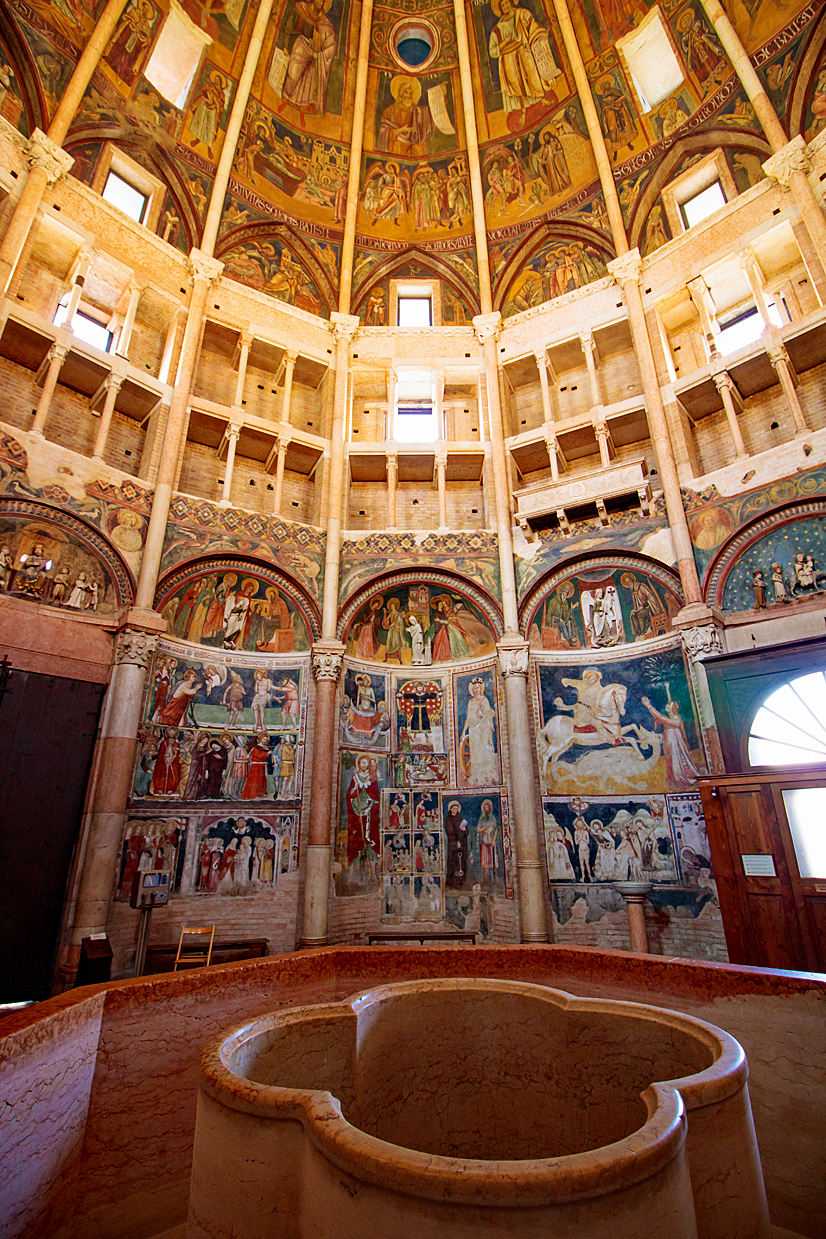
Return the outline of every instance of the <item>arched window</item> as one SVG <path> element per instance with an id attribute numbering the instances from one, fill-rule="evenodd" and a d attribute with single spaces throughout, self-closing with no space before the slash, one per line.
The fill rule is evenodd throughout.
<path id="1" fill-rule="evenodd" d="M 758 710 L 751 725 L 748 744 L 748 758 L 751 766 L 790 766 L 826 762 L 826 672 L 822 670 L 790 679 L 771 693 Z"/>

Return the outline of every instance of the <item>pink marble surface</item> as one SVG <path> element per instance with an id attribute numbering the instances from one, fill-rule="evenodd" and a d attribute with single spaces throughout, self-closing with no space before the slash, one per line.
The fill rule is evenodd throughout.
<path id="1" fill-rule="evenodd" d="M 87 1143 L 81 1168 L 76 1238 L 160 1234 L 185 1221 L 197 1088 L 197 1058 L 211 1034 L 285 1005 L 333 1001 L 383 982 L 433 976 L 496 976 L 557 986 L 584 995 L 635 1000 L 676 1008 L 726 1028 L 743 1044 L 749 1060 L 751 1098 L 773 1223 L 814 1239 L 826 1233 L 826 1124 L 826 976 L 780 972 L 571 947 L 487 947 L 475 949 L 449 947 L 333 947 L 212 968 L 208 973 L 144 978 L 109 986 L 102 1021 L 102 1051 L 95 1070 Z M 55 1014 L 88 1002 L 99 991 L 92 987 L 64 994 L 1 1022 L 0 1039 L 41 1025 L 40 1037 L 57 1035 L 50 1022 Z M 0 1133 L 0 1186 L 14 1173 L 15 1138 Z M 28 1040 L 15 1071 L 38 1071 L 25 1058 L 35 1050 Z M 24 1235 L 26 1229 L 6 1223 L 5 1235 Z"/>
<path id="2" fill-rule="evenodd" d="M 26 1235 L 28 1239 L 69 1239 L 72 1215 L 105 996 L 101 992 L 83 1002 L 61 1007 L 39 1020 L 4 1036 L 0 1044 L 0 1097 L 2 1101 L 2 1167 L 0 1171 L 0 1236 Z"/>

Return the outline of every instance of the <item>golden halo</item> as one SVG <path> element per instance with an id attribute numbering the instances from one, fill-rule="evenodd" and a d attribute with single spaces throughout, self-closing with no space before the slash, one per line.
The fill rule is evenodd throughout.
<path id="1" fill-rule="evenodd" d="M 392 78 L 390 84 L 390 92 L 395 102 L 398 100 L 398 95 L 403 84 L 407 83 L 412 87 L 414 97 L 412 103 L 417 104 L 421 97 L 421 83 L 416 79 L 408 75 L 400 74 Z"/>
<path id="2" fill-rule="evenodd" d="M 677 29 L 682 32 L 689 28 L 695 16 L 693 10 L 689 9 L 681 15 L 677 23 Z"/>
<path id="3" fill-rule="evenodd" d="M 399 169 L 397 162 L 389 162 L 386 166 L 386 170 L 389 174 L 391 171 L 394 175 L 398 175 Z"/>

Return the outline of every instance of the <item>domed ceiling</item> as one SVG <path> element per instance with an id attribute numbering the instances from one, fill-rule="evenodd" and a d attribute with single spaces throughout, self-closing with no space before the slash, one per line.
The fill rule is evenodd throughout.
<path id="1" fill-rule="evenodd" d="M 336 307 L 348 173 L 360 6 L 355 0 L 276 0 L 239 142 L 216 251 L 229 277 L 323 317 Z M 594 158 L 551 0 L 475 0 L 468 12 L 471 64 L 495 304 L 507 317 L 603 276 L 613 248 Z M 374 7 L 354 263 L 352 310 L 374 325 L 386 323 L 389 279 L 415 276 L 441 279 L 443 322 L 462 324 L 480 309 L 453 5 L 419 0 L 378 0 Z M 751 108 L 697 0 L 664 0 L 656 7 L 624 0 L 569 0 L 573 21 L 607 142 L 631 243 L 649 254 L 669 239 L 668 221 L 658 199 L 661 186 L 711 150 L 722 147 L 740 192 L 762 178 L 761 162 L 770 153 Z M 105 143 L 111 142 L 167 184 L 159 231 L 185 253 L 199 242 L 229 112 L 255 17 L 255 0 L 130 0 L 65 143 L 75 158 L 73 176 L 91 182 Z M 1 114 L 23 132 L 46 125 L 104 0 L 1 0 Z M 826 122 L 823 0 L 727 0 L 727 9 L 789 131 L 812 138 Z M 680 85 L 656 107 L 648 110 L 616 42 L 639 25 L 651 8 L 657 7 L 682 74 Z M 199 47 L 196 69 L 183 96 L 172 103 L 144 76 L 162 32 L 175 21 Z"/>

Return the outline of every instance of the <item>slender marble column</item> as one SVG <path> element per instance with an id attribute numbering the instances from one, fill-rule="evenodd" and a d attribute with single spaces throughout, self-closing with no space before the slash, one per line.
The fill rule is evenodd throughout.
<path id="1" fill-rule="evenodd" d="M 529 646 L 521 640 L 507 638 L 497 646 L 500 672 L 504 680 L 508 730 L 508 752 L 511 778 L 512 808 L 516 845 L 521 938 L 522 942 L 544 942 L 549 940 L 545 911 L 540 842 L 540 825 L 537 810 L 537 783 L 533 747 L 530 742 L 530 723 L 527 682 L 529 670 Z"/>
<path id="2" fill-rule="evenodd" d="M 164 348 L 159 373 L 159 381 L 164 384 L 168 383 L 173 353 L 180 321 L 186 312 L 183 306 L 177 306 L 170 319 L 165 337 Z"/>
<path id="3" fill-rule="evenodd" d="M 106 392 L 101 418 L 92 453 L 94 459 L 102 462 L 107 443 L 117 398 L 124 381 L 124 376 L 112 373 L 103 381 Z"/>
<path id="4" fill-rule="evenodd" d="M 610 441 L 610 432 L 606 421 L 597 421 L 594 426 L 595 434 L 597 439 L 600 455 L 602 467 L 609 467 L 611 462 Z"/>
<path id="5" fill-rule="evenodd" d="M 737 417 L 737 401 L 742 406 L 742 401 L 732 379 L 727 372 L 723 371 L 713 376 L 715 385 L 722 399 L 727 420 L 734 445 L 737 458 L 746 458 L 748 454 Z"/>
<path id="6" fill-rule="evenodd" d="M 798 433 L 807 434 L 809 430 L 797 393 L 795 377 L 785 346 L 781 343 L 775 343 L 768 348 L 768 355 L 773 368 L 777 374 Z"/>
<path id="7" fill-rule="evenodd" d="M 808 177 L 811 167 L 804 138 L 797 136 L 790 142 L 764 87 L 733 25 L 719 0 L 701 0 L 702 5 L 752 105 L 774 154 L 763 166 L 767 176 L 791 192 L 813 244 L 822 262 L 826 262 L 826 220 Z"/>
<path id="8" fill-rule="evenodd" d="M 609 270 L 622 289 L 627 308 L 631 333 L 645 397 L 652 443 L 658 458 L 661 481 L 686 604 L 704 606 L 685 513 L 683 506 L 675 458 L 671 442 L 639 284 L 642 261 L 638 249 L 630 250 L 610 161 L 588 78 L 566 0 L 553 0 L 555 10 L 585 118 L 599 174 L 614 243 L 618 257 L 609 264 Z"/>
<path id="9" fill-rule="evenodd" d="M 338 308 L 340 313 L 349 315 L 351 299 L 357 211 L 359 200 L 361 168 L 368 75 L 371 43 L 373 0 L 362 0 L 351 133 L 351 142 L 346 205 L 341 254 L 339 299 Z"/>
<path id="10" fill-rule="evenodd" d="M 546 430 L 545 438 L 550 460 L 551 478 L 553 482 L 557 482 L 559 478 L 558 442 L 556 436 Z"/>
<path id="11" fill-rule="evenodd" d="M 128 0 L 109 0 L 96 22 L 54 113 L 47 134 L 36 128 L 27 145 L 28 176 L 19 197 L 11 220 L 0 245 L 0 298 L 8 291 L 9 283 L 41 204 L 46 188 L 64 175 L 75 160 L 61 148 L 97 65 L 119 22 Z"/>
<path id="12" fill-rule="evenodd" d="M 67 914 L 67 942 L 63 950 L 60 973 L 66 980 L 76 972 L 82 938 L 105 930 L 118 858 L 121 850 L 146 675 L 156 643 L 155 635 L 127 627 L 116 638 L 111 676 L 103 707 L 87 805 L 81 830 L 76 896 Z"/>
<path id="13" fill-rule="evenodd" d="M 246 377 L 250 350 L 252 342 L 252 336 L 244 331 L 239 338 L 239 347 L 238 372 L 236 380 L 233 402 L 233 407 L 239 410 L 243 410 Z"/>
<path id="14" fill-rule="evenodd" d="M 170 407 L 161 459 L 156 480 L 152 511 L 142 560 L 135 605 L 139 610 L 152 608 L 172 495 L 187 422 L 187 410 L 200 341 L 207 295 L 214 281 L 219 277 L 224 265 L 200 251 L 194 249 L 188 257 L 193 284 L 188 316 L 182 344 L 176 383 Z"/>
<path id="15" fill-rule="evenodd" d="M 536 351 L 535 356 L 539 374 L 543 411 L 543 419 L 546 427 L 550 427 L 553 421 L 553 410 L 550 393 L 550 387 L 548 378 L 546 349 Z"/>
<path id="16" fill-rule="evenodd" d="M 445 445 L 440 444 L 436 457 L 439 532 L 446 532 L 448 528 L 446 504 L 446 479 L 447 451 Z"/>
<path id="17" fill-rule="evenodd" d="M 281 416 L 280 420 L 284 423 L 290 424 L 294 371 L 298 353 L 292 350 L 287 350 L 285 354 L 285 368 L 284 387 Z"/>
<path id="18" fill-rule="evenodd" d="M 34 436 L 43 438 L 45 426 L 54 393 L 63 364 L 69 352 L 69 347 L 56 343 L 51 345 L 47 354 L 48 366 L 45 376 L 41 394 L 30 431 Z"/>
<path id="19" fill-rule="evenodd" d="M 715 331 L 709 306 L 709 291 L 705 281 L 701 275 L 688 281 L 686 286 L 689 292 L 690 297 L 698 313 L 704 338 L 710 359 L 719 357 Z"/>
<path id="20" fill-rule="evenodd" d="M 602 404 L 594 355 L 596 348 L 593 332 L 579 336 L 585 359 L 591 394 L 592 406 L 598 406 Z"/>
<path id="21" fill-rule="evenodd" d="M 276 516 L 280 516 L 282 506 L 284 473 L 287 450 L 291 440 L 291 436 L 285 434 L 278 437 L 277 446 L 277 453 L 275 487 L 273 510 Z"/>
<path id="22" fill-rule="evenodd" d="M 227 444 L 227 452 L 221 498 L 219 502 L 220 506 L 231 507 L 231 491 L 237 445 L 241 429 L 240 425 L 229 424 L 225 432 L 225 436 Z"/>
<path id="23" fill-rule="evenodd" d="M 746 274 L 763 327 L 764 331 L 771 331 L 775 328 L 771 320 L 763 286 L 756 258 L 752 250 L 748 249 L 737 254 L 742 271 Z"/>
<path id="24" fill-rule="evenodd" d="M 396 509 L 398 472 L 398 455 L 391 451 L 386 458 L 387 482 L 387 527 L 395 530 L 397 522 L 397 513 Z"/>
<path id="25" fill-rule="evenodd" d="M 331 856 L 331 822 L 333 807 L 333 780 L 331 773 L 336 721 L 335 698 L 343 661 L 344 647 L 339 642 L 322 640 L 314 643 L 311 655 L 311 667 L 316 686 L 315 711 L 315 734 L 313 748 L 311 801 L 304 898 L 303 927 L 299 945 L 303 947 L 315 947 L 327 944 Z"/>
<path id="26" fill-rule="evenodd" d="M 71 293 L 67 307 L 63 325 L 65 330 L 72 330 L 72 324 L 79 305 L 91 261 L 91 255 L 82 250 L 76 260 Z"/>
<path id="27" fill-rule="evenodd" d="M 650 953 L 648 934 L 645 918 L 645 903 L 648 895 L 653 890 L 653 884 L 642 882 L 615 882 L 613 887 L 625 900 L 629 925 L 631 950 L 640 953 Z"/>
<path id="28" fill-rule="evenodd" d="M 117 355 L 128 359 L 130 346 L 137 312 L 141 295 L 145 290 L 145 286 L 135 283 L 131 283 L 129 301 L 116 352 Z"/>

